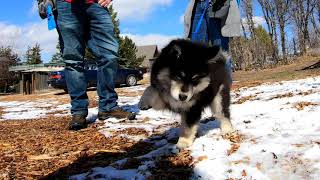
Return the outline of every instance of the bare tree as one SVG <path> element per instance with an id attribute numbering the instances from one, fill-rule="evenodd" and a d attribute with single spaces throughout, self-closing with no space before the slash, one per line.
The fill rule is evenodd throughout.
<path id="1" fill-rule="evenodd" d="M 285 63 L 288 63 L 287 59 L 286 42 L 286 36 L 285 27 L 289 19 L 289 8 L 291 4 L 292 1 L 290 0 L 273 0 L 275 5 L 276 12 L 279 28 L 281 40 L 282 56 Z"/>
<path id="2" fill-rule="evenodd" d="M 261 7 L 267 26 L 267 31 L 261 26 L 257 27 L 254 21 L 255 15 L 253 9 L 254 0 L 242 0 L 241 6 L 240 6 L 243 18 L 241 22 L 244 37 L 233 38 L 230 44 L 230 51 L 232 55 L 236 69 L 240 69 L 244 70 L 264 68 L 278 64 L 280 64 L 280 53 L 282 56 L 282 63 L 289 63 L 289 52 L 292 52 L 296 55 L 302 55 L 306 53 L 308 47 L 320 47 L 320 0 L 256 0 Z M 291 24 L 295 25 L 295 31 L 293 31 L 288 28 Z M 288 39 L 288 29 L 293 34 L 292 38 Z"/>
<path id="3" fill-rule="evenodd" d="M 315 7 L 319 4 L 318 0 L 292 0 L 291 13 L 292 18 L 296 25 L 297 29 L 299 43 L 299 47 L 301 52 L 301 54 L 305 54 L 307 51 L 307 47 L 310 42 L 309 41 L 309 27 L 310 17 L 312 17 Z"/>
<path id="4" fill-rule="evenodd" d="M 273 3 L 269 0 L 258 0 L 259 3 L 262 9 L 263 14 L 266 21 L 267 27 L 268 27 L 269 35 L 272 40 L 273 56 L 273 60 L 276 62 L 274 63 L 278 63 L 279 59 L 278 52 L 278 37 L 276 27 L 276 9 Z"/>
<path id="5" fill-rule="evenodd" d="M 254 30 L 253 12 L 253 7 L 252 0 L 243 0 L 242 2 L 246 18 L 248 27 L 249 27 L 249 30 L 252 38 L 254 38 L 255 34 L 254 32 L 255 28 Z"/>
<path id="6" fill-rule="evenodd" d="M 314 12 L 310 18 L 311 18 L 311 21 L 315 35 L 317 39 L 320 39 L 320 0 L 316 5 L 316 7 L 314 11 Z"/>

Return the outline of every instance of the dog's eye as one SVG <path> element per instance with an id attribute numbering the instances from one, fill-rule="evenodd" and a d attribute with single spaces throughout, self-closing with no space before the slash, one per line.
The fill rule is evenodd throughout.
<path id="1" fill-rule="evenodd" d="M 192 80 L 195 80 L 203 78 L 207 76 L 208 75 L 204 73 L 202 74 L 197 74 L 192 76 Z"/>
<path id="2" fill-rule="evenodd" d="M 192 81 L 197 81 L 201 79 L 201 78 L 205 76 L 198 75 L 194 75 L 192 78 Z"/>
<path id="3" fill-rule="evenodd" d="M 176 79 L 174 80 L 180 80 L 184 79 L 185 75 L 186 76 L 184 72 L 182 72 L 178 73 L 177 76 L 176 74 L 174 78 Z"/>
<path id="4" fill-rule="evenodd" d="M 194 75 L 192 78 L 192 80 L 195 80 L 199 78 L 201 76 L 197 75 Z"/>
<path id="5" fill-rule="evenodd" d="M 180 72 L 179 77 L 184 78 L 186 75 L 184 72 Z"/>
<path id="6" fill-rule="evenodd" d="M 206 74 L 201 74 L 197 75 L 194 75 L 192 78 L 192 83 L 196 85 L 197 84 L 199 83 L 202 78 L 206 77 Z"/>
<path id="7" fill-rule="evenodd" d="M 174 75 L 174 80 L 179 81 L 183 80 L 182 79 L 182 77 L 177 75 L 175 77 Z"/>

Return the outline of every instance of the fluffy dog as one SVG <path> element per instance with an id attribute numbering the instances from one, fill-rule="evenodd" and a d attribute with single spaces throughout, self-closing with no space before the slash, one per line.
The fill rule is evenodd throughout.
<path id="1" fill-rule="evenodd" d="M 201 114 L 206 107 L 211 107 L 212 112 L 217 119 L 220 120 L 220 126 L 222 133 L 228 133 L 233 131 L 232 125 L 230 121 L 230 113 L 229 109 L 230 103 L 230 80 L 225 67 L 226 59 L 226 54 L 221 51 L 219 47 L 215 46 L 211 47 L 200 43 L 196 43 L 186 40 L 173 40 L 164 48 L 159 56 L 155 61 L 152 67 L 151 74 L 151 85 L 145 91 L 139 102 L 139 108 L 142 110 L 153 108 L 157 110 L 169 110 L 181 115 L 181 130 L 179 139 L 177 146 L 180 150 L 189 146 L 193 143 L 198 127 L 198 123 L 201 117 Z"/>

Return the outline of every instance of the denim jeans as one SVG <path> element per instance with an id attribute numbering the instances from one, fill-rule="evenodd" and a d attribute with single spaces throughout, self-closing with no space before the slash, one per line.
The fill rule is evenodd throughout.
<path id="1" fill-rule="evenodd" d="M 211 45 L 216 45 L 221 47 L 223 51 L 228 51 L 229 49 L 229 37 L 223 37 L 221 31 L 221 20 L 216 18 L 211 18 L 208 16 L 208 12 L 206 12 L 198 32 L 196 32 L 197 27 L 203 13 L 206 7 L 206 0 L 198 0 L 195 6 L 195 10 L 193 19 L 192 24 L 192 31 L 190 35 L 191 40 L 201 42 L 208 43 Z M 232 60 L 228 59 L 226 63 L 226 68 L 231 82 L 232 84 Z"/>
<path id="2" fill-rule="evenodd" d="M 69 3 L 62 0 L 57 0 L 57 29 L 59 34 L 61 50 L 63 58 L 66 64 L 65 73 L 67 86 L 71 99 L 71 113 L 74 115 L 82 115 L 86 116 L 88 112 L 87 79 L 85 74 L 84 61 L 85 50 L 87 46 L 89 49 L 96 58 L 95 60 L 98 66 L 97 75 L 97 90 L 99 97 L 99 111 L 106 112 L 117 106 L 117 102 L 118 96 L 114 89 L 114 84 L 113 80 L 117 70 L 118 65 L 117 63 L 119 46 L 114 34 L 114 26 L 110 15 L 107 9 L 102 7 L 96 3 L 90 4 L 83 3 L 83 1 L 79 1 L 79 3 Z"/>

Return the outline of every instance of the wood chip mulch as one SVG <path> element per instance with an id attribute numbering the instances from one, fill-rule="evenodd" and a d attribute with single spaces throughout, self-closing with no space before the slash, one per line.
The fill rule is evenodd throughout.
<path id="1" fill-rule="evenodd" d="M 67 124 L 71 117 L 60 117 L 58 118 L 53 116 L 45 119 L 22 121 L 4 121 L 0 122 L 0 179 L 40 179 L 38 178 L 48 179 L 52 178 L 63 179 L 70 175 L 82 173 L 86 172 L 94 167 L 104 167 L 117 160 L 132 156 L 133 157 L 147 153 L 150 149 L 148 143 L 137 143 L 126 138 L 116 137 L 109 139 L 97 131 L 96 125 L 92 125 L 86 129 L 77 132 L 67 131 Z"/>
<path id="2" fill-rule="evenodd" d="M 137 157 L 146 154 L 154 149 L 153 145 L 142 141 L 138 142 L 119 136 L 112 136 L 112 138 L 107 138 L 99 132 L 99 123 L 91 124 L 88 128 L 76 132 L 67 130 L 67 125 L 71 118 L 70 116 L 62 117 L 51 116 L 44 119 L 30 120 L 0 121 L 0 179 L 66 179 L 72 175 L 84 173 L 89 171 L 95 167 L 106 167 L 121 159 L 127 158 L 130 160 L 126 167 L 136 166 L 140 164 L 133 160 Z M 162 157 L 156 163 L 157 167 L 152 177 L 160 177 L 164 173 L 169 177 L 176 177 L 180 179 L 185 177 L 189 177 L 192 172 L 192 158 L 188 152 L 182 152 L 177 155 L 169 157 Z M 140 129 L 130 128 L 132 129 L 126 129 L 123 133 L 135 135 L 138 134 L 147 134 Z"/>
<path id="3" fill-rule="evenodd" d="M 190 179 L 191 176 L 193 172 L 193 167 L 194 163 L 189 151 L 185 150 L 176 155 L 168 157 L 164 159 L 160 159 L 157 163 L 157 167 L 153 169 L 151 179 L 164 179 L 181 180 L 185 180 Z"/>
<path id="4" fill-rule="evenodd" d="M 4 108 L 0 106 L 0 120 L 3 114 L 4 114 L 3 110 Z"/>

